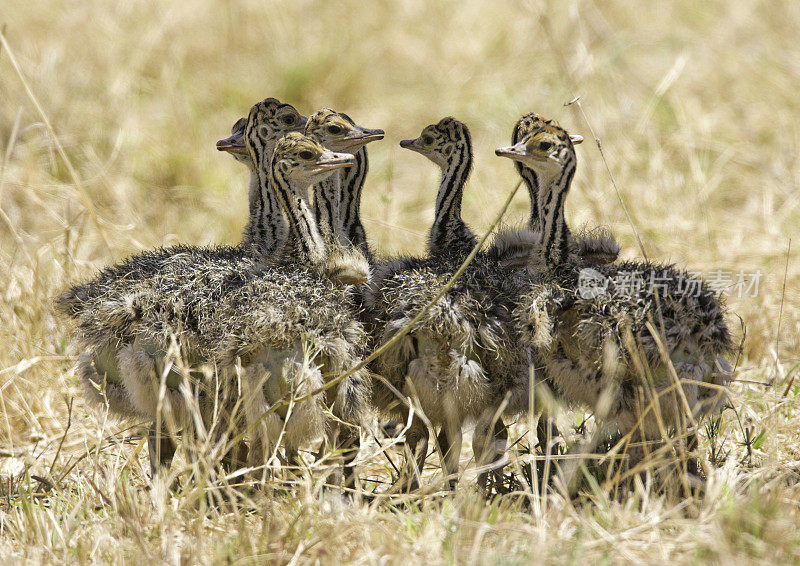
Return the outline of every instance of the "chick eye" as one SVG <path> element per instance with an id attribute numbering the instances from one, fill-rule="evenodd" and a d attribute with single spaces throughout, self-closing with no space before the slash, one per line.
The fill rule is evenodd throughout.
<path id="1" fill-rule="evenodd" d="M 302 150 L 298 155 L 301 159 L 306 160 L 311 160 L 314 156 L 313 152 L 309 150 Z"/>
<path id="2" fill-rule="evenodd" d="M 554 145 L 550 142 L 541 142 L 539 145 L 539 146 L 542 151 L 546 151 L 550 149 Z"/>
<path id="3" fill-rule="evenodd" d="M 338 135 L 342 133 L 342 129 L 340 126 L 336 125 L 329 125 L 327 129 L 330 134 L 334 135 Z"/>
<path id="4" fill-rule="evenodd" d="M 258 132 L 261 136 L 266 137 L 270 136 L 271 135 L 271 131 L 269 127 L 265 125 L 263 125 L 258 128 Z"/>
<path id="5" fill-rule="evenodd" d="M 424 135 L 422 138 L 423 143 L 426 145 L 431 145 L 433 142 L 434 141 L 432 136 L 428 135 Z"/>
<path id="6" fill-rule="evenodd" d="M 292 115 L 285 115 L 282 119 L 283 123 L 287 125 L 292 125 L 295 121 L 295 117 Z"/>

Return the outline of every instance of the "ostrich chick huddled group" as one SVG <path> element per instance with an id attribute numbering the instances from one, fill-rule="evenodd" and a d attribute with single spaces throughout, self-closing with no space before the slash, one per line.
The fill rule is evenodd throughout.
<path id="1" fill-rule="evenodd" d="M 514 126 L 511 146 L 498 148 L 495 154 L 513 161 L 530 195 L 531 213 L 525 228 L 501 230 L 483 250 L 461 215 L 462 196 L 474 159 L 467 125 L 449 116 L 424 128 L 419 136 L 399 144 L 428 158 L 442 170 L 426 254 L 386 258 L 370 247 L 360 216 L 360 199 L 368 170 L 367 145 L 384 137 L 383 130 L 361 127 L 345 114 L 325 108 L 306 118 L 291 105 L 269 98 L 256 104 L 216 146 L 246 165 L 250 172 L 248 221 L 239 245 L 206 247 L 182 245 L 143 252 L 104 270 L 87 282 L 72 287 L 57 300 L 58 309 L 75 322 L 78 374 L 88 397 L 115 415 L 146 420 L 152 473 L 169 467 L 179 441 L 193 458 L 211 456 L 229 470 L 249 469 L 266 482 L 280 466 L 305 470 L 312 457 L 307 447 L 325 439 L 314 458 L 335 460 L 336 482 L 352 487 L 358 479 L 354 465 L 365 429 L 374 431 L 375 416 L 397 425 L 405 443 L 406 461 L 397 488 L 418 489 L 433 432 L 448 487 L 457 482 L 464 426 L 473 425 L 473 450 L 480 486 L 499 474 L 506 457 L 509 421 L 525 413 L 542 414 L 535 435 L 552 434 L 553 406 L 533 401 L 550 398 L 594 412 L 602 430 L 617 432 L 630 441 L 629 458 L 640 461 L 653 440 L 672 447 L 678 439 L 696 444 L 697 420 L 722 406 L 730 378 L 733 347 L 721 299 L 702 281 L 672 266 L 640 261 L 617 261 L 619 246 L 605 230 L 573 235 L 564 217 L 565 200 L 576 169 L 576 145 L 583 140 L 535 113 L 526 114 Z M 630 274 L 659 285 L 624 286 Z"/>

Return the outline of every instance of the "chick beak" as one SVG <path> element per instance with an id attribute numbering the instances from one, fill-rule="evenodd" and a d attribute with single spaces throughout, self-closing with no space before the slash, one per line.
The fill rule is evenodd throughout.
<path id="1" fill-rule="evenodd" d="M 247 155 L 248 153 L 242 136 L 238 134 L 216 141 L 216 147 L 218 151 L 223 151 L 234 154 L 240 154 Z"/>
<path id="2" fill-rule="evenodd" d="M 317 169 L 320 171 L 329 171 L 351 166 L 355 163 L 355 158 L 352 154 L 328 152 L 320 156 L 316 163 Z"/>
<path id="3" fill-rule="evenodd" d="M 497 148 L 495 151 L 496 156 L 505 157 L 513 159 L 518 159 L 527 155 L 527 148 L 522 144 L 516 144 L 518 145 Z"/>
<path id="4" fill-rule="evenodd" d="M 406 140 L 401 140 L 399 144 L 401 148 L 408 149 L 414 151 L 419 151 L 417 145 L 416 146 L 417 139 L 404 139 Z"/>
<path id="5" fill-rule="evenodd" d="M 352 139 L 360 142 L 361 143 L 367 143 L 380 140 L 384 138 L 385 132 L 381 129 L 377 129 L 361 128 L 357 133 L 352 136 Z"/>

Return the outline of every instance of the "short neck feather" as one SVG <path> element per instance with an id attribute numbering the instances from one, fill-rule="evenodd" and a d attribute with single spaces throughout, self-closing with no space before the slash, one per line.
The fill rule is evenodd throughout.
<path id="1" fill-rule="evenodd" d="M 341 188 L 340 171 L 336 171 L 330 176 L 313 187 L 314 202 L 313 211 L 315 220 L 322 236 L 328 242 L 338 241 L 344 244 L 346 240 L 340 218 L 341 196 L 342 192 Z"/>
<path id="2" fill-rule="evenodd" d="M 288 227 L 281 211 L 271 184 L 267 169 L 272 153 L 266 149 L 257 151 L 258 156 L 251 171 L 248 194 L 249 208 L 249 218 L 243 234 L 242 244 L 253 248 L 256 253 L 267 256 L 273 255 L 285 242 L 288 232 Z"/>
<path id="3" fill-rule="evenodd" d="M 326 257 L 324 241 L 314 217 L 305 200 L 300 194 L 298 187 L 294 187 L 287 177 L 275 167 L 271 167 L 270 177 L 279 202 L 295 240 L 296 248 L 313 264 L 322 263 Z"/>
<path id="4" fill-rule="evenodd" d="M 564 209 L 565 202 L 576 168 L 576 157 L 571 156 L 558 175 L 543 183 L 541 194 L 541 206 L 542 252 L 544 263 L 550 268 L 556 268 L 562 266 L 567 260 L 571 238 L 571 232 L 565 220 Z"/>
<path id="5" fill-rule="evenodd" d="M 535 230 L 539 227 L 540 219 L 539 185 L 538 178 L 535 172 L 531 169 L 516 161 L 515 165 L 520 175 L 528 190 L 530 201 L 529 229 Z"/>
<path id="6" fill-rule="evenodd" d="M 354 152 L 355 164 L 341 171 L 341 190 L 340 215 L 344 232 L 350 243 L 360 250 L 369 258 L 369 251 L 365 231 L 360 219 L 360 207 L 362 191 L 368 169 L 368 158 L 366 146 L 362 146 Z"/>
<path id="7" fill-rule="evenodd" d="M 434 222 L 430 230 L 429 251 L 434 254 L 446 252 L 454 247 L 471 249 L 476 244 L 476 238 L 463 221 L 461 215 L 463 188 L 469 176 L 472 165 L 472 154 L 470 144 L 462 142 L 456 145 L 455 152 L 448 165 L 443 171 L 442 178 L 437 196 Z"/>

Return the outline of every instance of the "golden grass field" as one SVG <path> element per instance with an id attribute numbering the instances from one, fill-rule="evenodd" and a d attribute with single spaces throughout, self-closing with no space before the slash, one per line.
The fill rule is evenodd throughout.
<path id="1" fill-rule="evenodd" d="M 800 237 L 800 53 L 797 46 L 800 4 L 787 1 L 517 2 L 491 8 L 485 2 L 290 2 L 221 1 L 125 3 L 10 0 L 0 13 L 4 37 L 0 60 L 0 555 L 8 563 L 408 563 L 800 563 L 800 378 Z M 477 164 L 464 198 L 464 217 L 478 233 L 488 226 L 518 179 L 511 164 L 493 155 L 494 147 L 507 144 L 516 118 L 536 110 L 587 139 L 578 149 L 579 168 L 566 208 L 572 226 L 606 224 L 620 241 L 625 258 L 642 256 L 612 183 L 611 171 L 649 258 L 710 274 L 763 273 L 756 297 L 729 296 L 730 324 L 743 343 L 732 399 L 713 438 L 704 437 L 710 461 L 706 488 L 693 496 L 641 482 L 621 493 L 602 481 L 568 495 L 560 491 L 484 500 L 471 486 L 469 472 L 454 495 L 432 492 L 412 498 L 341 501 L 310 483 L 297 485 L 290 496 L 258 491 L 219 507 L 205 505 L 202 486 L 188 485 L 174 492 L 151 486 L 141 423 L 108 420 L 88 406 L 79 393 L 68 324 L 53 314 L 52 300 L 69 285 L 138 250 L 179 242 L 203 244 L 237 242 L 246 217 L 246 170 L 213 146 L 255 102 L 273 95 L 307 113 L 325 105 L 346 112 L 362 125 L 386 129 L 386 140 L 370 145 L 371 169 L 365 188 L 363 212 L 370 242 L 381 252 L 422 251 L 440 174 L 432 164 L 397 145 L 433 121 L 451 114 L 471 127 Z M 512 224 L 526 217 L 527 196 L 519 192 L 505 221 Z M 580 421 L 582 413 L 566 412 L 567 427 Z M 591 133 L 602 143 L 608 170 Z"/>

